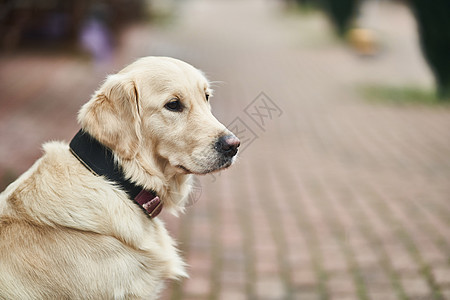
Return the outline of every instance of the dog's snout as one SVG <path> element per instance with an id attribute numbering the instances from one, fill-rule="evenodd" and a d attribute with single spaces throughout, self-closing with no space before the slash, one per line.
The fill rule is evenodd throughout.
<path id="1" fill-rule="evenodd" d="M 237 152 L 240 145 L 240 141 L 236 136 L 232 135 L 226 135 L 228 136 L 223 136 L 218 139 L 215 146 L 217 151 L 228 157 L 233 157 Z"/>

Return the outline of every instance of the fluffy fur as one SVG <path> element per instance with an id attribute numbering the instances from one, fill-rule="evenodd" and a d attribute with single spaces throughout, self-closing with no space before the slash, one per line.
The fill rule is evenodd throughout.
<path id="1" fill-rule="evenodd" d="M 70 153 L 68 143 L 52 142 L 44 145 L 44 155 L 0 195 L 0 299 L 130 299 L 156 299 L 165 279 L 187 276 L 174 242 L 158 218 L 150 219 L 127 196 L 125 192 L 102 177 L 96 176 L 89 171 Z M 186 63 L 171 58 L 147 57 L 137 61 L 116 74 L 110 76 L 79 113 L 79 122 L 82 128 L 112 150 L 118 163 L 123 169 L 127 177 L 146 188 L 155 190 L 164 203 L 164 208 L 175 214 L 182 211 L 189 192 L 192 173 L 203 174 L 228 167 L 235 161 L 233 157 L 224 158 L 215 147 L 218 138 L 232 134 L 212 116 L 207 98 L 211 92 L 207 81 L 201 72 Z M 182 104 L 182 111 L 170 111 L 165 105 L 174 99 Z"/>

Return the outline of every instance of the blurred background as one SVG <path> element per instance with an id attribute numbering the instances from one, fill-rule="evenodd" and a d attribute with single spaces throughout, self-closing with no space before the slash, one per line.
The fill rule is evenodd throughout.
<path id="1" fill-rule="evenodd" d="M 139 57 L 151 55 L 171 56 L 184 60 L 205 71 L 216 91 L 212 102 L 215 116 L 240 137 L 242 143 L 238 161 L 230 170 L 198 178 L 186 214 L 178 218 L 165 214 L 164 219 L 172 235 L 178 240 L 182 254 L 189 265 L 190 279 L 168 283 L 162 299 L 450 299 L 450 13 L 450 2 L 446 0 L 421 1 L 367 0 L 169 0 L 76 0 L 0 0 L 0 191 L 41 157 L 41 144 L 50 140 L 70 140 L 78 129 L 76 113 L 107 75 L 116 72 Z"/>

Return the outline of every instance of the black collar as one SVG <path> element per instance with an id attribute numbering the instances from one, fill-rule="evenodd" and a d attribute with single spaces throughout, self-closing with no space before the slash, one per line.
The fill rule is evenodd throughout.
<path id="1" fill-rule="evenodd" d="M 80 130 L 75 136 L 70 143 L 70 149 L 72 154 L 89 170 L 96 176 L 104 176 L 110 181 L 121 187 L 135 203 L 139 205 L 150 218 L 156 217 L 162 209 L 162 202 L 154 191 L 149 191 L 125 178 L 122 168 L 115 162 L 113 154 L 111 150 L 103 145 L 88 133 L 86 131 Z"/>

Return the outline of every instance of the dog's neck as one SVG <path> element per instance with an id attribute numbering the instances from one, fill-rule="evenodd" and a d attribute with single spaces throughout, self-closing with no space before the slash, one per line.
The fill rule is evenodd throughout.
<path id="1" fill-rule="evenodd" d="M 179 212 L 183 212 L 192 188 L 193 178 L 193 174 L 186 174 L 173 171 L 173 168 L 168 167 L 164 159 L 154 156 L 146 157 L 142 156 L 138 153 L 134 159 L 128 160 L 117 159 L 127 177 L 131 178 L 140 184 L 145 187 L 150 187 L 155 190 L 164 202 L 164 209 L 176 216 L 178 216 Z"/>
<path id="2" fill-rule="evenodd" d="M 70 143 L 70 149 L 73 155 L 90 171 L 97 176 L 103 176 L 126 192 L 129 198 L 133 200 L 151 218 L 155 217 L 161 212 L 163 203 L 157 194 L 154 190 L 146 189 L 127 178 L 122 168 L 118 163 L 111 150 L 100 143 L 86 131 L 80 130 L 75 136 Z"/>

